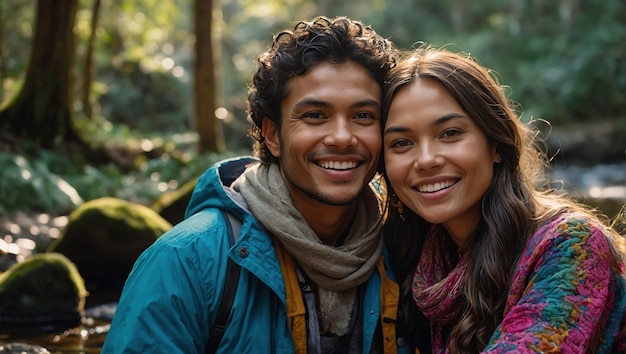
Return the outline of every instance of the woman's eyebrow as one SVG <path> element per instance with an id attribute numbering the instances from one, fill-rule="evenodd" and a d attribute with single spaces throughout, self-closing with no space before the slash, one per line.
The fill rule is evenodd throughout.
<path id="1" fill-rule="evenodd" d="M 462 114 L 452 112 L 445 115 L 435 120 L 432 124 L 432 126 L 439 126 L 444 124 L 449 121 L 454 119 L 465 118 L 466 116 Z M 386 129 L 383 133 L 383 137 L 388 134 L 395 133 L 405 133 L 411 131 L 411 129 L 407 127 L 401 126 L 391 126 Z"/>

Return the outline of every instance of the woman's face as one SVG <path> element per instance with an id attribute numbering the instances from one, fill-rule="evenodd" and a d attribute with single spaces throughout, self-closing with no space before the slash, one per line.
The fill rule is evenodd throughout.
<path id="1" fill-rule="evenodd" d="M 443 225 L 450 234 L 457 245 L 461 246 L 475 228 L 480 218 L 480 202 L 492 179 L 494 164 L 500 162 L 500 158 L 494 146 L 490 146 L 485 134 L 442 85 L 431 79 L 418 79 L 398 91 L 392 101 L 383 133 L 385 167 L 387 175 L 396 194 L 402 203 L 430 223 Z"/>

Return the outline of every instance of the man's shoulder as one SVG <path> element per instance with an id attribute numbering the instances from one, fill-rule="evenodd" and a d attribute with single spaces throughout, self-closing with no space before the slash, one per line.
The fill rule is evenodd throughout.
<path id="1" fill-rule="evenodd" d="M 226 221 L 222 210 L 218 208 L 205 208 L 197 212 L 175 225 L 158 239 L 158 242 L 163 242 L 172 245 L 176 245 L 183 246 L 188 243 L 198 241 L 195 239 L 209 237 L 214 238 L 226 232 Z"/>

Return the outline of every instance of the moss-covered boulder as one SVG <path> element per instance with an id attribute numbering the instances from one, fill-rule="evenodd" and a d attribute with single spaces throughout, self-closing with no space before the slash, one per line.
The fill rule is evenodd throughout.
<path id="1" fill-rule="evenodd" d="M 40 327 L 46 325 L 79 325 L 83 312 L 87 294 L 84 281 L 75 265 L 66 257 L 57 253 L 47 253 L 32 256 L 20 263 L 14 265 L 0 275 L 0 333 L 10 333 L 24 326 L 34 325 Z"/>
<path id="2" fill-rule="evenodd" d="M 191 198 L 192 193 L 196 185 L 198 179 L 194 178 L 186 183 L 176 190 L 164 193 L 153 203 L 152 208 L 164 218 L 173 225 L 177 224 L 184 219 L 184 215 L 188 204 Z"/>
<path id="3" fill-rule="evenodd" d="M 68 223 L 60 237 L 50 247 L 47 251 L 61 253 L 74 262 L 85 280 L 88 291 L 93 294 L 116 293 L 120 291 L 126 278 L 138 256 L 160 236 L 173 226 L 149 207 L 115 198 L 106 197 L 87 202 L 70 214 Z"/>

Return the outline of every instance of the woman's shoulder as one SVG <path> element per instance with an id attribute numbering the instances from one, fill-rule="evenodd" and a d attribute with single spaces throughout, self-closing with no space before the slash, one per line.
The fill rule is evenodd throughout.
<path id="1" fill-rule="evenodd" d="M 614 233 L 597 218 L 590 214 L 575 212 L 565 212 L 555 216 L 548 220 L 541 223 L 531 238 L 531 242 L 539 243 L 548 242 L 565 242 L 569 240 L 573 240 L 581 242 L 586 241 L 590 238 L 594 238 L 607 239 L 608 235 Z"/>
<path id="2" fill-rule="evenodd" d="M 624 254 L 626 242 L 624 238 L 591 214 L 576 212 L 564 212 L 542 223 L 530 239 L 525 251 L 524 257 L 537 256 L 554 258 L 556 254 L 562 262 L 568 259 L 607 260 L 613 260 L 612 264 L 623 270 Z"/>

